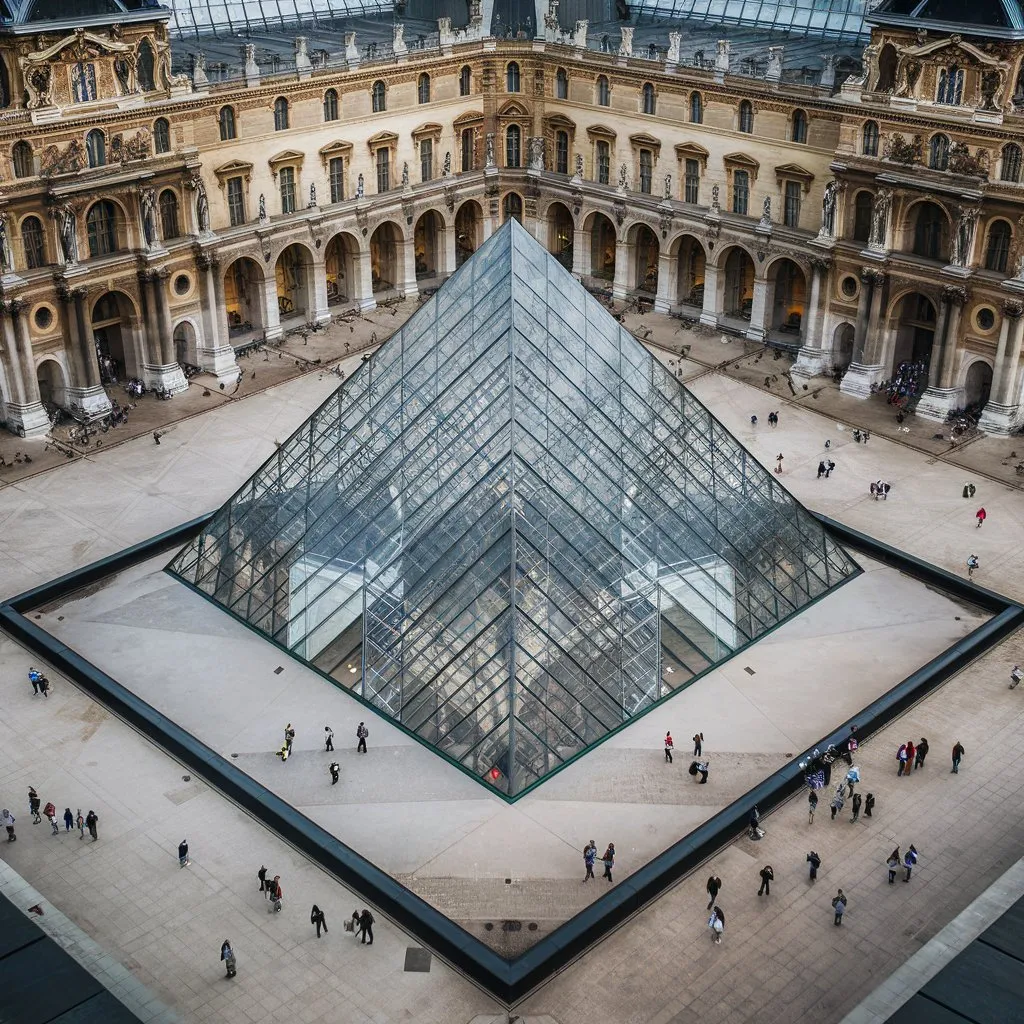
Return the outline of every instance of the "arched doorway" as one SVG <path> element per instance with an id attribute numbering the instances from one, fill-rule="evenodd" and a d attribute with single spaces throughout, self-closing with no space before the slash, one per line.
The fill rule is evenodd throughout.
<path id="1" fill-rule="evenodd" d="M 616 231 L 610 219 L 599 213 L 595 213 L 592 218 L 590 234 L 591 247 L 590 274 L 594 278 L 610 281 L 614 280 L 616 255 Z"/>
<path id="2" fill-rule="evenodd" d="M 778 332 L 782 340 L 792 342 L 799 342 L 806 313 L 806 278 L 800 267 L 792 259 L 784 258 L 774 262 L 769 268 L 768 277 L 772 290 L 770 330 Z"/>
<path id="3" fill-rule="evenodd" d="M 56 359 L 44 359 L 38 364 L 36 375 L 42 404 L 51 413 L 57 408 L 64 408 L 66 401 L 66 379 L 63 367 Z"/>
<path id="4" fill-rule="evenodd" d="M 659 243 L 653 231 L 645 225 L 637 225 L 634 229 L 633 245 L 635 256 L 635 289 L 652 297 L 656 296 L 658 283 Z"/>
<path id="5" fill-rule="evenodd" d="M 386 222 L 377 227 L 371 236 L 370 244 L 372 283 L 372 291 L 376 294 L 388 292 L 395 289 L 398 276 L 398 250 L 399 236 L 395 224 Z"/>
<path id="6" fill-rule="evenodd" d="M 930 259 L 948 262 L 950 249 L 950 239 L 949 220 L 944 210 L 938 204 L 928 201 L 924 201 L 914 205 L 909 212 L 909 228 L 911 245 L 907 246 L 915 255 Z"/>
<path id="7" fill-rule="evenodd" d="M 476 250 L 479 246 L 481 239 L 482 209 L 476 201 L 467 201 L 458 210 L 455 220 L 455 236 L 456 269 L 462 265 Z"/>
<path id="8" fill-rule="evenodd" d="M 325 267 L 328 305 L 351 301 L 356 293 L 356 283 L 358 244 L 354 237 L 341 232 L 329 241 L 325 250 Z"/>
<path id="9" fill-rule="evenodd" d="M 182 321 L 174 327 L 173 337 L 175 360 L 182 368 L 199 366 L 197 339 L 193 325 L 188 321 Z"/>
<path id="10" fill-rule="evenodd" d="M 511 192 L 506 194 L 502 202 L 502 223 L 506 223 L 511 220 L 515 220 L 522 224 L 523 216 L 523 202 L 521 197 L 515 192 Z"/>
<path id="11" fill-rule="evenodd" d="M 92 309 L 91 322 L 101 381 L 105 384 L 112 384 L 143 376 L 132 321 L 137 321 L 136 309 L 131 299 L 122 292 L 107 292 L 98 298 Z M 158 339 L 150 339 L 154 352 L 158 347 Z"/>
<path id="12" fill-rule="evenodd" d="M 742 248 L 734 247 L 729 250 L 725 260 L 723 280 L 723 294 L 721 308 L 725 316 L 749 321 L 751 316 L 755 270 L 752 258 Z"/>
<path id="13" fill-rule="evenodd" d="M 851 364 L 853 356 L 855 336 L 855 329 L 852 324 L 844 323 L 836 328 L 833 336 L 832 359 L 834 369 L 845 372 Z"/>
<path id="14" fill-rule="evenodd" d="M 990 397 L 993 375 L 992 368 L 985 362 L 977 359 L 968 369 L 965 381 L 965 406 L 979 412 L 987 403 Z"/>
<path id="15" fill-rule="evenodd" d="M 680 305 L 690 307 L 698 311 L 703 310 L 706 263 L 705 250 L 699 241 L 691 236 L 684 236 L 678 241 L 677 258 L 678 275 L 677 294 Z"/>
<path id="16" fill-rule="evenodd" d="M 262 331 L 264 325 L 263 304 L 264 279 L 262 270 L 255 261 L 247 257 L 241 257 L 229 265 L 225 272 L 224 285 L 225 311 L 230 339 L 235 344 L 252 334 Z"/>
<path id="17" fill-rule="evenodd" d="M 548 249 L 565 268 L 571 271 L 573 263 L 574 221 L 571 214 L 565 205 L 560 203 L 553 203 L 548 210 Z"/>
<path id="18" fill-rule="evenodd" d="M 878 76 L 874 89 L 879 92 L 893 92 L 896 82 L 896 72 L 898 61 L 898 56 L 895 46 L 888 42 L 882 49 L 878 61 Z"/>
<path id="19" fill-rule="evenodd" d="M 294 243 L 287 246 L 281 253 L 276 262 L 275 271 L 277 298 L 279 314 L 282 321 L 292 318 L 309 319 L 309 315 L 315 306 L 315 298 L 310 293 L 310 288 L 313 282 L 312 257 L 308 249 L 301 245 Z"/>
<path id="20" fill-rule="evenodd" d="M 417 220 L 414 235 L 415 269 L 417 281 L 437 278 L 443 271 L 443 254 L 442 249 L 444 233 L 444 223 L 436 210 L 428 210 Z"/>
<path id="21" fill-rule="evenodd" d="M 928 386 L 936 321 L 936 307 L 926 295 L 911 291 L 898 300 L 894 318 L 895 342 L 891 375 L 914 380 L 913 394 L 919 394 Z M 899 372 L 902 366 L 905 372 Z"/>

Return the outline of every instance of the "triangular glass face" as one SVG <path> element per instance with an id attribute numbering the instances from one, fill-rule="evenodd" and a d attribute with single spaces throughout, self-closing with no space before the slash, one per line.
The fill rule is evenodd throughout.
<path id="1" fill-rule="evenodd" d="M 173 561 L 170 571 L 296 656 L 349 689 L 487 785 L 511 799 L 857 572 L 857 565 L 751 455 L 514 220 L 500 230 L 294 434 Z"/>

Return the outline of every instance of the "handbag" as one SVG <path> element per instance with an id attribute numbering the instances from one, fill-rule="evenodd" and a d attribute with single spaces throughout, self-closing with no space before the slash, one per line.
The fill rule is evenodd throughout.
<path id="1" fill-rule="evenodd" d="M 349 918 L 344 920 L 343 925 L 345 931 L 350 933 L 354 933 L 355 929 L 355 923 L 353 919 Z"/>

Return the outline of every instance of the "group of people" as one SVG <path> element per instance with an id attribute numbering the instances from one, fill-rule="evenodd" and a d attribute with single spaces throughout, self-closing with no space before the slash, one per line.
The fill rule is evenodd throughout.
<path id="1" fill-rule="evenodd" d="M 911 771 L 923 767 L 929 748 L 927 739 L 922 737 L 916 747 L 912 740 L 901 745 L 897 753 L 898 768 L 897 776 L 909 775 Z"/>
<path id="2" fill-rule="evenodd" d="M 895 848 L 886 861 L 886 867 L 888 875 L 888 884 L 894 884 L 896 874 L 902 864 L 905 872 L 904 881 L 909 883 L 913 868 L 918 862 L 918 853 L 914 845 L 911 843 L 901 860 L 899 845 Z"/>
<path id="3" fill-rule="evenodd" d="M 93 842 L 98 839 L 97 823 L 98 816 L 91 808 L 85 817 L 79 807 L 76 815 L 72 813 L 70 807 L 66 807 L 63 816 L 65 832 L 70 833 L 76 826 L 83 841 L 87 829 Z M 51 835 L 59 835 L 59 827 L 56 806 L 49 800 L 43 808 L 41 799 L 33 786 L 28 788 L 29 811 L 33 825 L 42 822 L 40 808 L 51 826 Z M 6 830 L 8 842 L 15 842 L 17 838 L 15 828 L 16 819 L 9 809 L 3 808 L 0 814 L 0 821 Z"/>
<path id="4" fill-rule="evenodd" d="M 900 363 L 891 379 L 886 386 L 889 404 L 902 405 L 922 390 L 927 380 L 928 372 L 928 366 L 922 361 L 911 361 L 907 360 Z"/>
<path id="5" fill-rule="evenodd" d="M 693 755 L 695 759 L 689 765 L 688 772 L 697 782 L 697 776 L 700 775 L 699 784 L 707 784 L 709 769 L 709 759 L 701 759 L 703 739 L 703 732 L 696 732 L 693 737 Z M 665 762 L 671 764 L 673 760 L 674 743 L 670 730 L 665 734 L 664 747 Z"/>
<path id="6" fill-rule="evenodd" d="M 833 460 L 829 459 L 823 459 L 819 461 L 817 472 L 817 478 L 819 479 L 823 477 L 830 478 L 831 473 L 835 468 L 835 464 Z"/>
<path id="7" fill-rule="evenodd" d="M 773 428 L 778 426 L 779 420 L 779 415 L 778 411 L 772 411 L 768 413 L 767 420 L 768 424 Z M 750 418 L 750 422 L 752 426 L 756 427 L 758 422 L 758 418 L 756 414 L 752 414 Z"/>
<path id="8" fill-rule="evenodd" d="M 589 880 L 595 878 L 594 867 L 597 857 L 597 843 L 592 839 L 585 847 L 583 852 L 585 871 L 584 883 Z M 603 876 L 609 883 L 613 883 L 612 870 L 614 866 L 615 850 L 614 843 L 609 843 L 602 858 L 604 870 Z"/>
<path id="9" fill-rule="evenodd" d="M 41 673 L 32 666 L 28 672 L 28 677 L 33 689 L 33 695 L 37 695 L 41 694 L 47 698 L 51 685 L 45 674 Z"/>
<path id="10" fill-rule="evenodd" d="M 275 753 L 284 763 L 291 756 L 296 734 L 296 730 L 289 721 L 284 730 L 284 743 Z M 366 754 L 367 750 L 366 741 L 369 735 L 369 731 L 364 722 L 360 722 L 356 731 L 357 745 L 356 752 Z M 325 752 L 334 752 L 334 732 L 330 725 L 325 725 Z M 335 760 L 328 768 L 332 778 L 332 785 L 336 784 L 340 777 L 340 764 Z"/>
<path id="11" fill-rule="evenodd" d="M 876 502 L 880 498 L 887 501 L 887 496 L 891 488 L 888 482 L 882 480 L 878 480 L 870 484 L 870 492 Z"/>

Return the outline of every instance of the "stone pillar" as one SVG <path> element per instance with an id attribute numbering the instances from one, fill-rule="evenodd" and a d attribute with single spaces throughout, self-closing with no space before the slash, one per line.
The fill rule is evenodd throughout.
<path id="1" fill-rule="evenodd" d="M 1008 300 L 1003 305 L 1003 319 L 996 358 L 990 399 L 983 410 L 979 422 L 979 428 L 990 434 L 1007 435 L 1020 424 L 1020 361 L 1022 345 L 1024 338 L 1024 305 L 1016 300 Z"/>
<path id="2" fill-rule="evenodd" d="M 572 274 L 578 281 L 589 274 L 590 262 L 590 233 L 575 227 L 573 239 L 573 262 L 571 270 Z"/>
<path id="3" fill-rule="evenodd" d="M 452 223 L 445 227 L 443 232 L 444 262 L 443 272 L 446 277 L 451 275 L 455 272 L 456 264 L 456 234 L 454 224 Z"/>
<path id="4" fill-rule="evenodd" d="M 746 339 L 757 342 L 763 342 L 766 338 L 765 322 L 767 314 L 767 299 L 769 282 L 763 278 L 755 278 L 754 282 L 750 326 L 745 333 Z"/>
<path id="5" fill-rule="evenodd" d="M 613 300 L 625 301 L 629 293 L 630 255 L 632 247 L 622 239 L 616 241 L 615 266 L 612 293 Z"/>
<path id="6" fill-rule="evenodd" d="M 11 393 L 9 397 L 13 400 L 12 404 L 21 406 L 25 400 L 22 367 L 13 325 L 14 309 L 15 304 L 21 304 L 21 299 L 0 303 L 0 333 L 2 333 L 2 353 Z"/>
<path id="7" fill-rule="evenodd" d="M 82 348 L 78 333 L 78 326 L 76 317 L 72 290 L 65 285 L 59 283 L 57 293 L 61 306 L 61 322 L 64 327 L 66 348 L 70 356 L 70 367 L 72 378 L 77 382 L 85 381 L 86 371 L 82 356 Z"/>
<path id="8" fill-rule="evenodd" d="M 371 255 L 368 248 L 360 251 L 354 262 L 357 266 L 357 281 L 353 291 L 353 298 L 357 303 L 359 310 L 371 310 L 377 307 L 372 288 L 372 270 Z"/>
<path id="9" fill-rule="evenodd" d="M 223 282 L 219 263 L 213 255 L 207 252 L 200 252 L 197 258 L 202 309 L 202 336 L 197 343 L 197 356 L 202 369 L 216 376 L 219 384 L 233 384 L 238 378 L 238 367 L 233 348 L 227 340 L 227 327 L 224 317 L 225 306 Z"/>
<path id="10" fill-rule="evenodd" d="M 74 313 L 82 355 L 84 375 L 83 384 L 89 388 L 100 387 L 100 377 L 93 333 L 86 314 L 85 303 L 87 295 L 86 288 L 76 288 L 72 293 Z"/>
<path id="11" fill-rule="evenodd" d="M 50 425 L 48 416 L 41 402 L 32 349 L 29 325 L 26 313 L 28 306 L 23 300 L 11 300 L 10 308 L 13 321 L 14 351 L 17 355 L 19 367 L 19 401 L 7 403 L 8 425 L 20 435 L 28 437 L 40 436 L 48 432 Z"/>
<path id="12" fill-rule="evenodd" d="M 67 388 L 67 402 L 69 409 L 90 419 L 107 414 L 111 408 L 110 401 L 100 382 L 100 373 L 93 334 L 85 306 L 88 291 L 81 287 L 70 290 L 70 313 L 75 324 L 77 343 L 79 368 L 82 375 L 78 383 Z"/>
<path id="13" fill-rule="evenodd" d="M 803 342 L 791 371 L 793 375 L 805 378 L 809 378 L 822 374 L 825 369 L 825 358 L 823 350 L 821 334 L 822 315 L 821 304 L 821 282 L 827 278 L 832 261 L 822 257 L 810 257 L 811 273 L 810 294 L 803 324 Z"/>
<path id="14" fill-rule="evenodd" d="M 177 360 L 173 335 L 173 329 L 169 305 L 168 290 L 169 270 L 162 268 L 153 279 L 152 286 L 156 303 L 158 327 L 160 338 L 162 364 L 160 377 L 162 386 L 173 393 L 179 393 L 187 390 L 188 384 L 183 371 Z"/>
<path id="15" fill-rule="evenodd" d="M 330 315 L 327 292 L 326 264 L 321 258 L 319 261 L 314 261 L 307 271 L 313 274 L 313 308 L 310 318 L 314 324 L 323 324 L 330 321 Z"/>
<path id="16" fill-rule="evenodd" d="M 415 256 L 415 238 L 411 236 L 401 243 L 401 267 L 402 279 L 399 285 L 399 291 L 406 298 L 415 298 L 418 294 L 418 286 L 416 277 Z"/>
<path id="17" fill-rule="evenodd" d="M 965 395 L 963 387 L 954 387 L 954 381 L 957 362 L 959 329 L 963 306 L 967 300 L 967 290 L 961 286 L 947 286 L 942 289 L 941 309 L 948 310 L 944 323 L 940 323 L 941 315 L 937 320 L 933 346 L 933 355 L 929 375 L 929 386 L 921 396 L 915 409 L 916 414 L 925 419 L 943 422 L 951 410 L 962 407 Z"/>
<path id="18" fill-rule="evenodd" d="M 654 305 L 654 311 L 660 313 L 669 313 L 677 301 L 678 281 L 678 259 L 662 251 L 659 256 L 657 294 Z"/>
<path id="19" fill-rule="evenodd" d="M 858 308 L 853 361 L 843 378 L 840 387 L 842 393 L 861 398 L 870 397 L 872 385 L 877 384 L 883 377 L 882 354 L 885 340 L 882 327 L 885 286 L 885 272 L 865 267 L 861 273 L 862 288 Z"/>
<path id="20" fill-rule="evenodd" d="M 717 328 L 717 321 L 718 313 L 717 306 L 719 269 L 717 265 L 706 261 L 703 298 L 703 308 L 700 318 L 701 324 Z"/>

